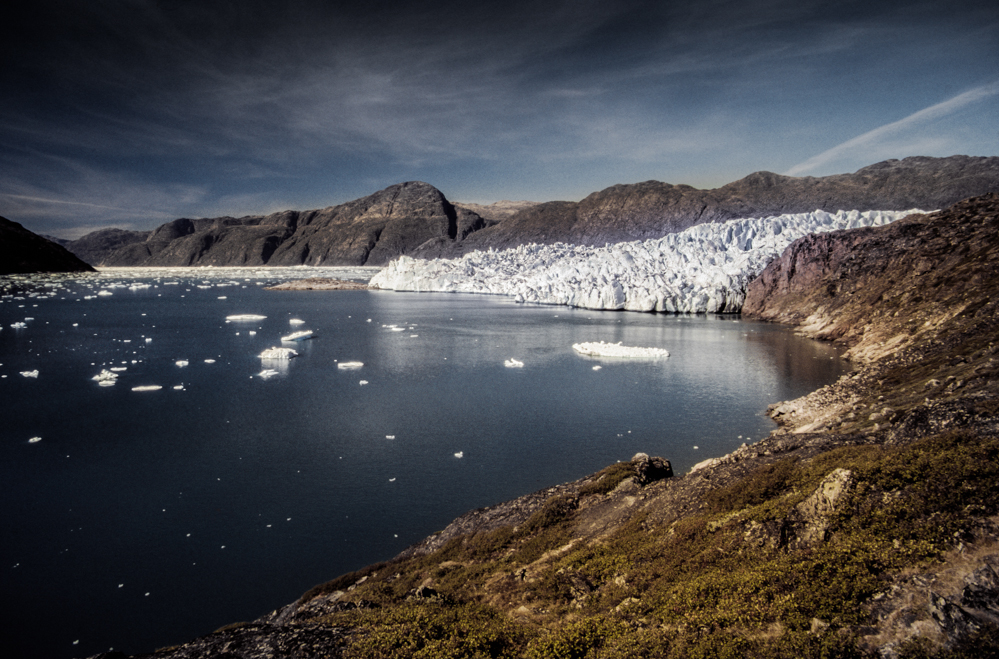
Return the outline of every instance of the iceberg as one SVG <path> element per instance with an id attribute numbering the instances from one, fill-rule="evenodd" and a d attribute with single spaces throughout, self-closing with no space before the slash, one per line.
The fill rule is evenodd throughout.
<path id="1" fill-rule="evenodd" d="M 266 316 L 262 315 L 252 314 L 237 314 L 235 315 L 230 315 L 226 317 L 226 321 L 258 321 L 266 319 Z"/>
<path id="2" fill-rule="evenodd" d="M 274 369 L 265 369 L 256 375 L 263 379 L 267 379 L 274 376 L 279 374 L 279 371 Z"/>
<path id="3" fill-rule="evenodd" d="M 179 367 L 185 367 L 189 365 L 189 361 L 187 360 L 178 360 L 174 363 Z"/>
<path id="4" fill-rule="evenodd" d="M 338 369 L 343 370 L 355 370 L 359 369 L 363 367 L 363 362 L 357 361 L 348 361 L 344 362 L 338 363 Z"/>
<path id="5" fill-rule="evenodd" d="M 272 347 L 263 351 L 259 356 L 262 359 L 269 360 L 289 360 L 298 356 L 298 353 L 294 350 L 290 348 L 278 347 Z"/>
<path id="6" fill-rule="evenodd" d="M 164 388 L 160 385 L 139 385 L 141 386 L 132 387 L 132 391 L 139 392 L 143 392 L 156 391 Z"/>
<path id="7" fill-rule="evenodd" d="M 36 378 L 39 376 L 39 372 L 36 368 L 36 370 L 26 371 L 20 371 L 20 375 L 27 378 Z"/>
<path id="8" fill-rule="evenodd" d="M 735 313 L 741 311 L 747 285 L 794 240 L 810 234 L 860 227 L 884 225 L 918 211 L 821 211 L 703 224 L 656 239 L 609 244 L 603 247 L 557 243 L 550 245 L 528 244 L 505 250 L 474 251 L 454 259 L 421 260 L 403 255 L 393 260 L 370 280 L 370 288 L 423 292 L 459 292 L 510 296 L 517 302 L 560 305 L 592 309 L 693 313 Z"/>
<path id="9" fill-rule="evenodd" d="M 615 343 L 601 342 L 586 342 L 573 344 L 573 349 L 581 355 L 600 357 L 615 357 L 648 359 L 669 358 L 669 353 L 666 349 L 655 348 L 622 346 L 621 342 Z"/>
<path id="10" fill-rule="evenodd" d="M 305 323 L 305 321 L 297 318 L 292 318 L 288 321 L 290 325 L 300 325 Z"/>
<path id="11" fill-rule="evenodd" d="M 504 361 L 504 366 L 508 368 L 521 368 L 525 365 L 522 361 L 512 358 L 511 358 Z"/>
<path id="12" fill-rule="evenodd" d="M 314 337 L 315 333 L 311 330 L 300 330 L 302 331 L 297 331 L 285 336 L 281 337 L 281 342 L 297 342 L 306 340 Z"/>
<path id="13" fill-rule="evenodd" d="M 107 369 L 103 369 L 91 379 L 95 381 L 101 386 L 113 386 L 116 382 L 118 377 L 117 373 Z"/>

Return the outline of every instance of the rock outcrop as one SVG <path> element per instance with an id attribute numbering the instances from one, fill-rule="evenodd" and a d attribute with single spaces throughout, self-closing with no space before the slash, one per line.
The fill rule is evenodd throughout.
<path id="1" fill-rule="evenodd" d="M 0 275 L 11 274 L 43 272 L 80 272 L 94 269 L 63 247 L 28 230 L 18 223 L 0 217 Z"/>

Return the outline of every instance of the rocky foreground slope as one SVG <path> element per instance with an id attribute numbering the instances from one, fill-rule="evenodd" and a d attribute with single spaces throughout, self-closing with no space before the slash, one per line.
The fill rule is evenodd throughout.
<path id="1" fill-rule="evenodd" d="M 0 275 L 42 272 L 78 272 L 94 270 L 90 266 L 71 253 L 67 249 L 28 230 L 18 223 L 0 217 Z"/>
<path id="2" fill-rule="evenodd" d="M 777 404 L 769 411 L 780 427 L 766 439 L 673 476 L 666 460 L 640 455 L 588 477 L 468 514 L 398 557 L 318 586 L 293 603 L 255 621 L 234 624 L 194 641 L 143 657 L 222 657 L 953 657 L 994 656 L 999 649 L 999 487 L 999 197 L 992 195 L 881 227 L 824 234 L 796 241 L 750 288 L 746 313 L 796 324 L 806 334 L 842 341 L 857 367 L 854 373 L 799 400 Z"/>
<path id="3" fill-rule="evenodd" d="M 503 249 L 531 243 L 592 245 L 659 238 L 699 224 L 811 211 L 936 209 L 967 197 L 999 190 L 999 158 L 956 156 L 945 158 L 916 157 L 882 162 L 849 174 L 821 177 L 789 177 L 761 171 L 711 191 L 654 181 L 612 186 L 577 202 L 502 202 L 488 207 L 451 203 L 434 186 L 416 181 L 395 185 L 359 200 L 319 210 L 286 212 L 240 218 L 178 219 L 147 233 L 106 228 L 65 244 L 70 250 L 93 265 L 117 266 L 266 265 L 383 265 L 401 254 L 423 258 L 454 257 L 474 250 Z"/>

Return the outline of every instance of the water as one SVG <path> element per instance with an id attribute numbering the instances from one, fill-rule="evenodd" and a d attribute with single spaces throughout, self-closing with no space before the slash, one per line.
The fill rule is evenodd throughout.
<path id="1" fill-rule="evenodd" d="M 519 305 L 500 297 L 370 291 L 276 292 L 261 290 L 260 281 L 309 274 L 294 268 L 286 272 L 196 270 L 75 278 L 39 297 L 3 298 L 0 311 L 0 397 L 5 415 L 0 440 L 2 622 L 6 656 L 80 657 L 111 649 L 134 653 L 188 640 L 225 624 L 257 617 L 293 600 L 313 585 L 393 555 L 439 529 L 464 512 L 588 474 L 640 451 L 669 458 L 678 472 L 765 435 L 774 426 L 763 414 L 767 404 L 801 395 L 838 377 L 847 368 L 830 346 L 798 338 L 782 328 L 727 317 L 671 316 Z M 671 350 L 668 361 L 599 360 L 575 355 L 572 343 L 601 340 Z M 295 346 L 302 354 L 265 380 L 259 353 L 299 327 L 313 329 L 319 337 Z M 100 387 L 90 378 L 108 366 L 125 367 L 114 387 Z M 266 314 L 263 322 L 225 322 L 227 314 Z M 339 370 L 340 361 L 363 361 L 360 370 Z M 105 297 L 95 293 L 112 282 L 124 284 Z M 159 391 L 133 392 L 138 385 L 163 385 Z M 503 367 L 511 356 L 524 362 L 521 369 Z M 37 368 L 38 378 L 19 375 Z"/>

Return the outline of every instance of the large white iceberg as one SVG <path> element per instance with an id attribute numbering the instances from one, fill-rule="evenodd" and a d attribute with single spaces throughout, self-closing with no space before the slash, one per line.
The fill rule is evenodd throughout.
<path id="1" fill-rule="evenodd" d="M 288 360 L 298 356 L 298 352 L 290 348 L 278 347 L 271 347 L 260 353 L 259 357 L 264 360 Z"/>
<path id="2" fill-rule="evenodd" d="M 601 247 L 557 243 L 552 245 L 529 244 L 502 251 L 476 251 L 455 259 L 420 260 L 405 256 L 398 257 L 370 280 L 371 287 L 398 290 L 497 294 L 515 297 L 517 301 L 597 309 L 620 309 L 638 311 L 720 313 L 741 311 L 747 285 L 793 241 L 808 234 L 860 227 L 884 225 L 919 210 L 902 211 L 822 211 L 704 224 L 658 239 L 611 244 Z"/>
<path id="3" fill-rule="evenodd" d="M 669 351 L 659 348 L 623 346 L 621 342 L 613 343 L 601 342 L 585 342 L 573 344 L 573 349 L 580 354 L 588 356 L 603 357 L 618 357 L 648 359 L 669 358 Z"/>

